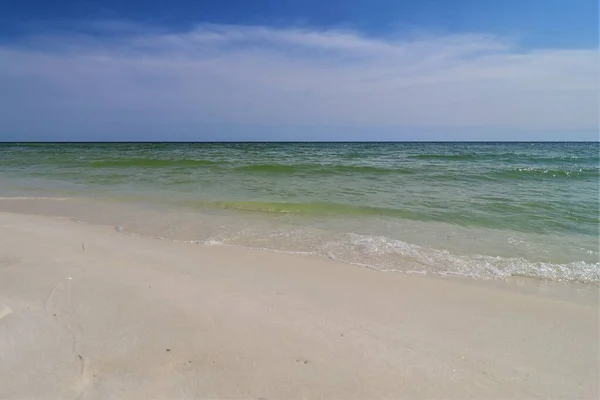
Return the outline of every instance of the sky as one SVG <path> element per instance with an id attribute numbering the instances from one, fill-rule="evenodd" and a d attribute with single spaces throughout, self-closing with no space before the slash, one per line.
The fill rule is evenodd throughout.
<path id="1" fill-rule="evenodd" d="M 350 0 L 346 1 L 316 0 L 181 0 L 177 1 L 137 0 L 7 0 L 0 15 L 0 141 L 233 141 L 372 140 L 395 141 L 426 140 L 598 140 L 599 103 L 598 0 Z"/>

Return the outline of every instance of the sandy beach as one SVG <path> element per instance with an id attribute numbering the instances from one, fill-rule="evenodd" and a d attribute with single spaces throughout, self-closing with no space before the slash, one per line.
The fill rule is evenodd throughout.
<path id="1" fill-rule="evenodd" d="M 110 226 L 87 225 L 66 218 L 0 213 L 0 399 L 199 399 L 220 398 L 277 399 L 518 398 L 595 399 L 599 397 L 598 285 L 550 284 L 532 280 L 485 281 L 379 272 L 316 257 L 245 249 L 237 247 L 181 243 L 125 234 Z"/>

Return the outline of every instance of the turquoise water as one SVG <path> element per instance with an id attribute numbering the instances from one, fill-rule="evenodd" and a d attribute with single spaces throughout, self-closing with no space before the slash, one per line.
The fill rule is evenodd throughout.
<path id="1" fill-rule="evenodd" d="M 600 147 L 598 143 L 339 143 L 141 144 L 0 144 L 0 194 L 6 201 L 13 197 L 54 197 L 102 201 L 111 200 L 112 207 L 127 203 L 127 217 L 110 222 L 130 230 L 173 239 L 232 244 L 276 250 L 314 253 L 382 270 L 465 275 L 484 278 L 520 275 L 544 279 L 589 282 L 600 282 L 600 267 L 598 263 Z M 131 205 L 139 205 L 139 221 Z"/>

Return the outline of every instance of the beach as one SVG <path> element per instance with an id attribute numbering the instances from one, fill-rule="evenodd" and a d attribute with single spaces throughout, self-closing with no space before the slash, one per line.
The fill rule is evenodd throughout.
<path id="1" fill-rule="evenodd" d="M 515 277 L 503 280 L 483 280 L 377 271 L 313 255 L 293 254 L 228 245 L 179 242 L 125 232 L 117 226 L 83 223 L 66 217 L 0 212 L 0 399 L 164 399 L 237 398 L 260 399 L 533 398 L 598 399 L 599 351 L 598 285 L 565 283 Z"/>
<path id="2" fill-rule="evenodd" d="M 598 2 L 588 1 L 231 1 L 32 1 L 7 1 L 0 14 L 0 274 L 0 400 L 319 400 L 485 400 L 530 399 L 600 400 L 600 147 L 598 81 Z"/>

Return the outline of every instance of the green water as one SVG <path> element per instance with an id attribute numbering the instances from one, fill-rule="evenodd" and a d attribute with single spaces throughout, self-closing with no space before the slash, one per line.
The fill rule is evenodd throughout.
<path id="1" fill-rule="evenodd" d="M 168 229 L 152 233 L 164 237 L 267 248 L 275 250 L 311 252 L 378 269 L 465 275 L 480 277 L 522 275 L 545 279 L 600 282 L 600 269 L 598 260 L 600 149 L 599 143 L 420 143 L 156 144 L 0 144 L 0 195 L 7 199 L 14 196 L 108 199 L 154 207 L 170 213 Z M 129 223 L 141 231 L 148 230 L 138 221 Z M 154 222 L 162 219 L 156 211 Z"/>

